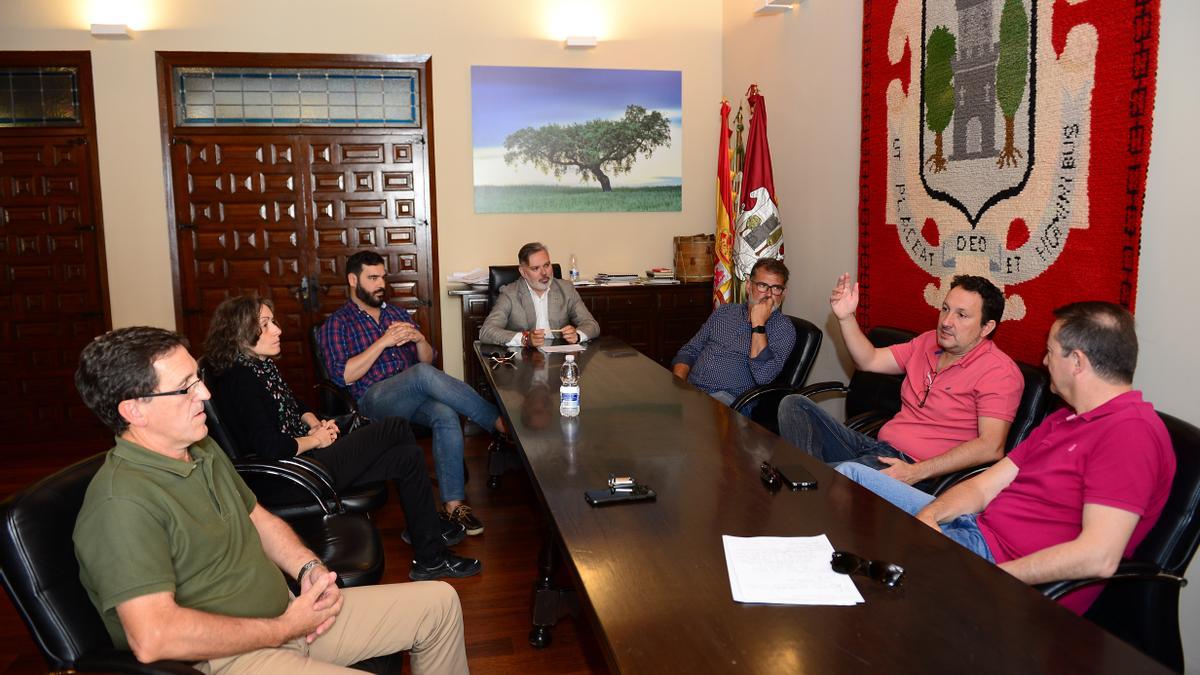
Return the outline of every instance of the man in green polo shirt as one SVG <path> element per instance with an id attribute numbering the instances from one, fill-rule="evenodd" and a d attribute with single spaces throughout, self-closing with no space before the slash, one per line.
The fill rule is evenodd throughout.
<path id="1" fill-rule="evenodd" d="M 224 455 L 208 437 L 202 402 L 210 397 L 180 336 L 162 329 L 138 327 L 113 331 L 96 339 L 82 352 L 75 383 L 85 403 L 117 434 L 116 444 L 89 486 L 73 535 L 82 581 L 117 647 L 130 648 L 141 662 L 170 659 L 194 662 L 201 671 L 212 673 L 291 673 L 304 667 L 316 672 L 355 672 L 338 666 L 410 648 L 414 673 L 467 673 L 461 611 L 454 588 L 440 582 L 422 582 L 339 590 L 331 573 L 284 522 L 262 508 Z M 292 599 L 280 570 L 299 579 L 301 595 Z"/>

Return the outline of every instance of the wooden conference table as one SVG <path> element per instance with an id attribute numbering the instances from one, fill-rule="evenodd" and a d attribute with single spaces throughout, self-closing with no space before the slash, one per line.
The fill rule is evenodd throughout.
<path id="1" fill-rule="evenodd" d="M 581 415 L 562 419 L 558 409 L 558 372 L 564 356 L 526 350 L 509 366 L 495 366 L 486 354 L 505 349 L 476 343 L 475 350 L 523 454 L 522 458 L 541 504 L 560 540 L 565 563 L 614 673 L 721 672 L 756 673 L 804 672 L 1147 673 L 1168 671 L 1123 642 L 1073 614 L 686 383 L 618 340 L 602 338 L 576 357 L 581 366 Z M 826 533 L 836 549 L 902 565 L 907 572 L 896 590 L 862 577 L 853 578 L 866 603 L 851 607 L 748 605 L 732 601 L 721 536 L 808 536 Z M 609 473 L 631 476 L 657 490 L 657 501 L 592 508 L 584 502 L 583 491 L 604 487 Z M 762 461 L 805 463 L 820 483 L 816 491 L 769 493 L 759 480 Z"/>

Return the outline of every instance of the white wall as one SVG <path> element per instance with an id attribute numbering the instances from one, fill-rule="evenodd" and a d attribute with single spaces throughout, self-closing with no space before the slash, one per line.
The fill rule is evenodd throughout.
<path id="1" fill-rule="evenodd" d="M 1200 331 L 1200 316 L 1194 305 L 1200 286 L 1195 253 L 1200 250 L 1200 213 L 1196 203 L 1200 149 L 1200 89 L 1197 85 L 1197 68 L 1200 64 L 1200 4 L 1192 0 L 1162 0 L 1158 80 L 1147 191 L 1143 214 L 1142 241 L 1136 312 L 1140 345 L 1139 366 L 1135 383 L 1158 408 L 1200 425 L 1200 408 L 1197 404 L 1196 383 L 1200 381 L 1200 357 L 1195 347 Z M 1193 562 L 1188 571 L 1191 584 L 1181 592 L 1181 622 L 1187 674 L 1200 674 L 1200 563 Z"/>
<path id="2" fill-rule="evenodd" d="M 93 59 L 105 238 L 114 327 L 139 324 L 175 326 L 154 55 L 155 50 L 391 54 L 431 53 L 433 66 L 435 160 L 440 276 L 481 266 L 513 263 L 518 246 L 533 239 L 543 241 L 561 263 L 576 252 L 582 272 L 638 270 L 672 263 L 672 236 L 712 231 L 715 178 L 711 161 L 720 93 L 721 47 L 720 0 L 678 2 L 547 0 L 484 2 L 472 0 L 362 0 L 333 4 L 319 0 L 121 0 L 0 1 L 0 48 L 8 50 L 91 50 Z M 683 72 L 683 211 L 674 213 L 475 215 L 473 207 L 470 93 L 470 65 L 624 68 L 678 70 Z M 600 46 L 590 50 L 568 50 L 553 35 L 556 15 L 579 4 L 596 10 Z M 96 40 L 86 31 L 96 7 L 138 8 L 133 40 Z M 443 361 L 449 373 L 462 375 L 460 301 L 442 297 Z"/>
<path id="3" fill-rule="evenodd" d="M 753 10 L 762 0 L 724 0 L 723 93 L 732 100 L 740 100 L 749 82 L 757 82 L 766 96 L 776 187 L 780 195 L 788 264 L 793 274 L 785 310 L 824 324 L 827 340 L 812 379 L 845 379 L 845 354 L 829 321 L 828 293 L 838 272 L 856 272 L 862 3 L 852 0 L 804 0 L 787 14 L 755 16 Z M 1200 152 L 1200 96 L 1196 72 L 1200 62 L 1200 4 L 1194 0 L 1162 0 L 1161 48 L 1151 158 L 1144 214 L 1137 308 L 1141 354 L 1136 385 L 1161 409 L 1200 425 L 1194 384 L 1200 380 L 1200 358 L 1194 345 L 1200 332 L 1200 315 L 1186 298 L 1195 298 L 1200 286 L 1195 260 L 1200 244 L 1200 220 L 1195 202 Z M 1192 583 L 1182 594 L 1181 621 L 1189 673 L 1200 673 L 1200 583 Z M 1195 582 L 1200 566 L 1193 563 L 1190 575 Z"/>

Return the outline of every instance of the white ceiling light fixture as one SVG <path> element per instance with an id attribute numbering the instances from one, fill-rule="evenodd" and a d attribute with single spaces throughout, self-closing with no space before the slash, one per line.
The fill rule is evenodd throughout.
<path id="1" fill-rule="evenodd" d="M 93 23 L 89 29 L 93 37 L 104 39 L 132 39 L 132 34 L 127 24 L 105 24 Z"/>
<path id="2" fill-rule="evenodd" d="M 785 12 L 790 12 L 798 0 L 762 0 L 762 6 L 755 10 L 755 15 L 763 15 L 780 13 Z"/>
<path id="3" fill-rule="evenodd" d="M 584 49 L 595 48 L 598 43 L 597 37 L 593 35 L 585 35 L 581 36 L 568 36 L 565 40 L 565 47 L 569 49 Z"/>

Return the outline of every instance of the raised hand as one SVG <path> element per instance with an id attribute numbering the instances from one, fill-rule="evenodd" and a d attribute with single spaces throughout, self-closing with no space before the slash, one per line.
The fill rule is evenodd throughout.
<path id="1" fill-rule="evenodd" d="M 849 273 L 844 273 L 838 278 L 837 283 L 830 296 L 830 305 L 835 316 L 840 320 L 853 318 L 859 302 L 859 286 L 857 282 L 851 284 Z"/>

